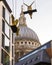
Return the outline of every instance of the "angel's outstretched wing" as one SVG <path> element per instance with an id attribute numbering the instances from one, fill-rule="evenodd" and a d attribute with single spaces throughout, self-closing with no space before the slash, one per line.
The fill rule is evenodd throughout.
<path id="1" fill-rule="evenodd" d="M 38 11 L 35 9 L 33 10 L 29 10 L 22 13 L 26 14 L 36 12 Z"/>
<path id="2" fill-rule="evenodd" d="M 26 5 L 28 8 L 28 5 L 24 3 L 22 4 Z"/>
<path id="3" fill-rule="evenodd" d="M 36 1 L 33 1 L 30 6 L 32 6 L 32 4 Z"/>

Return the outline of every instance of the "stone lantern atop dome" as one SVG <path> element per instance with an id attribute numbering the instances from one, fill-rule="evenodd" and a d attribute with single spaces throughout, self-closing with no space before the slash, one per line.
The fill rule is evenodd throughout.
<path id="1" fill-rule="evenodd" d="M 21 11 L 19 19 L 19 25 L 26 25 L 26 19 L 23 12 L 23 4 L 21 7 Z"/>

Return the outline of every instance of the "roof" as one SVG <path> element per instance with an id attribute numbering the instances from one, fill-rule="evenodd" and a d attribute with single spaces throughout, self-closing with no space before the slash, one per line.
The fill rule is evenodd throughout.
<path id="1" fill-rule="evenodd" d="M 51 47 L 51 44 L 52 40 L 49 41 L 43 45 L 42 45 L 39 47 L 28 53 L 19 59 L 19 61 L 24 59 L 25 58 L 26 58 L 31 55 L 43 49 L 45 49 Z"/>

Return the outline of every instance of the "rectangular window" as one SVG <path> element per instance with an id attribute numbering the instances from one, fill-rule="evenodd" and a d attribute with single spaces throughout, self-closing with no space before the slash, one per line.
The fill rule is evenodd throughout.
<path id="1" fill-rule="evenodd" d="M 10 50 L 10 44 L 9 40 L 5 35 L 5 41 L 4 42 L 5 46 L 5 50 L 9 52 Z"/>
<path id="2" fill-rule="evenodd" d="M 5 51 L 1 50 L 2 54 L 1 52 L 2 57 L 1 55 L 1 61 L 3 65 L 10 65 L 10 57 L 9 56 Z"/>
<path id="3" fill-rule="evenodd" d="M 7 23 L 3 20 L 2 21 L 2 29 L 3 33 L 5 33 L 9 38 L 9 27 Z"/>
<path id="4" fill-rule="evenodd" d="M 13 42 L 13 32 L 12 34 L 12 44 Z"/>
<path id="5" fill-rule="evenodd" d="M 3 14 L 2 15 L 5 20 L 5 8 L 3 6 Z"/>
<path id="6" fill-rule="evenodd" d="M 6 8 L 5 10 L 5 19 L 9 25 L 10 18 L 10 15 L 8 10 Z"/>
<path id="7" fill-rule="evenodd" d="M 9 52 L 10 48 L 9 43 L 10 45 L 9 40 L 6 36 L 2 34 L 2 46 L 5 50 Z"/>
<path id="8" fill-rule="evenodd" d="M 4 47 L 4 35 L 2 33 L 2 47 Z"/>
<path id="9" fill-rule="evenodd" d="M 14 47 L 12 45 L 12 58 L 13 56 L 13 49 Z"/>
<path id="10" fill-rule="evenodd" d="M 2 16 L 7 22 L 9 25 L 10 18 L 10 14 L 8 10 L 3 7 L 2 14 Z"/>
<path id="11" fill-rule="evenodd" d="M 9 40 L 5 35 L 5 43 L 4 41 L 5 45 L 5 46 L 9 46 Z"/>
<path id="12" fill-rule="evenodd" d="M 5 49 L 8 53 L 10 50 L 9 46 L 5 46 Z"/>
<path id="13" fill-rule="evenodd" d="M 4 60 L 3 51 L 3 50 L 1 50 L 1 63 L 4 63 L 3 58 Z"/>
<path id="14" fill-rule="evenodd" d="M 2 22 L 2 31 L 5 32 L 5 23 L 3 19 Z"/>
<path id="15" fill-rule="evenodd" d="M 5 33 L 9 38 L 9 27 L 7 23 L 5 21 Z"/>

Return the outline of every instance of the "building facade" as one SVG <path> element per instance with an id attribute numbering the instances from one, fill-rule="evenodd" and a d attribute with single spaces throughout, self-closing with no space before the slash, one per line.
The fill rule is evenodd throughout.
<path id="1" fill-rule="evenodd" d="M 52 50 L 51 43 L 52 45 L 52 40 L 49 41 L 43 45 L 42 45 L 36 49 L 35 49 L 29 53 L 25 55 L 21 58 L 20 57 L 19 62 L 18 62 L 14 65 L 52 65 L 52 60 L 51 62 L 52 56 Z"/>
<path id="2" fill-rule="evenodd" d="M 15 62 L 17 62 L 19 58 L 23 57 L 22 56 L 35 49 L 41 45 L 38 38 L 37 34 L 32 30 L 29 28 L 28 27 L 26 23 L 26 19 L 23 12 L 23 6 L 21 9 L 21 13 L 18 21 L 19 23 L 19 27 L 18 25 L 19 31 L 19 35 L 15 34 L 13 35 L 14 37 L 13 41 L 14 39 L 15 52 Z"/>
<path id="3" fill-rule="evenodd" d="M 0 0 L 0 65 L 14 65 L 14 59 L 13 54 L 14 50 L 13 52 L 14 46 L 14 45 L 12 41 L 12 32 L 10 26 L 12 24 L 11 20 L 12 22 L 11 13 L 12 12 L 9 6 L 6 1 L 7 0 Z"/>

